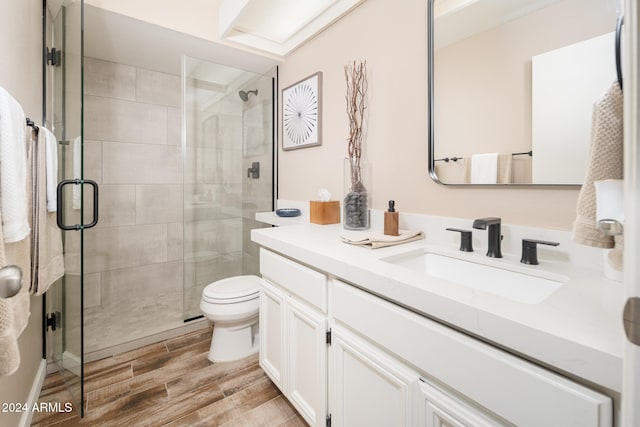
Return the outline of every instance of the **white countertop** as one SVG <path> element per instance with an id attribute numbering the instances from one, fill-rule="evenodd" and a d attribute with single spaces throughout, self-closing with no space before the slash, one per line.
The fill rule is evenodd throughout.
<path id="1" fill-rule="evenodd" d="M 486 262 L 484 252 L 460 253 L 455 245 L 431 244 L 428 233 L 426 240 L 375 250 L 345 244 L 340 240 L 341 224 L 321 226 L 304 222 L 296 225 L 252 230 L 252 240 L 262 246 L 341 279 L 398 304 L 520 354 L 560 372 L 586 380 L 617 392 L 622 389 L 622 369 L 623 335 L 621 316 L 624 299 L 621 284 L 604 278 L 600 270 L 583 266 L 573 267 L 568 261 L 546 260 L 538 266 L 525 266 L 519 263 L 519 255 L 506 253 L 504 258 L 494 262 L 505 262 L 511 269 L 520 271 L 539 270 L 545 274 L 569 276 L 569 280 L 558 290 L 539 304 L 533 305 L 518 302 L 456 284 L 379 260 L 386 257 L 412 250 L 421 249 L 475 261 Z"/>

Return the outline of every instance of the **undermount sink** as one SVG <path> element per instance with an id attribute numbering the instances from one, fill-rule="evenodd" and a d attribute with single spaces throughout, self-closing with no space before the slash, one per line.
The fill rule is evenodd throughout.
<path id="1" fill-rule="evenodd" d="M 421 251 L 384 258 L 383 261 L 412 270 L 420 272 L 464 286 L 496 295 L 519 302 L 530 304 L 537 304 L 543 301 L 561 287 L 566 278 L 561 278 L 554 280 L 483 264 L 428 252 Z"/>

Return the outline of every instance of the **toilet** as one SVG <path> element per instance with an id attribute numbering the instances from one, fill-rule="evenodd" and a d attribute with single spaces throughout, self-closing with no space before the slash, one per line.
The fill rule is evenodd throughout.
<path id="1" fill-rule="evenodd" d="M 259 347 L 259 321 L 258 323 L 260 278 L 254 275 L 242 275 L 228 278 L 213 282 L 204 288 L 200 305 L 200 310 L 206 318 L 213 322 L 214 326 L 210 350 L 208 359 L 213 362 L 224 362 L 242 359 L 257 352 Z"/>

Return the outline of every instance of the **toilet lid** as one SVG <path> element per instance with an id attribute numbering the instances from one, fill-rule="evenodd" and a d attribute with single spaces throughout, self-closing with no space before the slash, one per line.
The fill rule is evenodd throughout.
<path id="1" fill-rule="evenodd" d="M 222 303 L 232 303 L 245 301 L 257 298 L 259 293 L 259 277 L 252 275 L 237 276 L 217 281 L 206 286 L 203 291 L 203 298 L 205 301 Z"/>

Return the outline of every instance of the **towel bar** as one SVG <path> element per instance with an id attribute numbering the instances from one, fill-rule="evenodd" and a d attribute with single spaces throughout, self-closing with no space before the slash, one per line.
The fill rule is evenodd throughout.
<path id="1" fill-rule="evenodd" d="M 35 123 L 34 121 L 27 117 L 26 120 L 26 125 L 32 127 L 36 134 L 37 136 L 39 133 L 39 128 Z"/>

